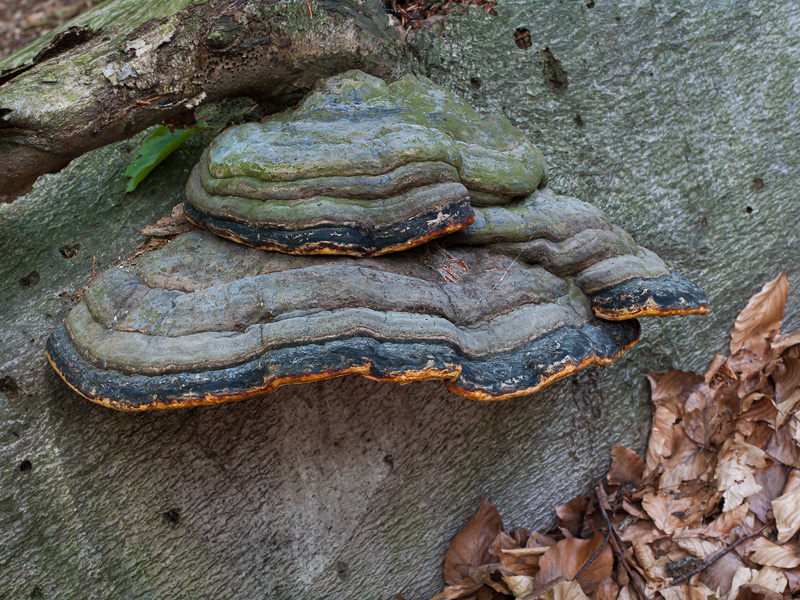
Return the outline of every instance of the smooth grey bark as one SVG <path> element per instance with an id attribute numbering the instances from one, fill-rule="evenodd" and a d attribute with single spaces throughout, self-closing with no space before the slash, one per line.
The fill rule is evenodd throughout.
<path id="1" fill-rule="evenodd" d="M 800 327 L 800 210 L 795 187 L 800 178 L 799 111 L 795 90 L 800 89 L 800 24 L 794 8 L 755 0 L 748 3 L 596 3 L 507 0 L 492 18 L 479 9 L 449 16 L 445 36 L 425 32 L 413 42 L 428 73 L 486 111 L 502 111 L 545 152 L 554 189 L 597 203 L 634 236 L 700 285 L 711 298 L 710 316 L 643 320 L 643 342 L 612 367 L 585 371 L 531 397 L 500 403 L 473 403 L 443 392 L 437 382 L 399 386 L 351 377 L 282 389 L 270 396 L 224 405 L 157 414 L 125 415 L 96 406 L 71 393 L 51 371 L 43 356 L 45 337 L 70 309 L 69 296 L 90 281 L 93 256 L 98 270 L 134 250 L 141 226 L 167 214 L 182 198 L 182 186 L 207 137 L 196 139 L 158 168 L 133 195 L 125 195 L 122 172 L 141 137 L 98 149 L 74 161 L 60 174 L 43 176 L 30 194 L 0 208 L 0 380 L 15 399 L 0 398 L 0 598 L 297 598 L 422 599 L 439 590 L 444 549 L 486 492 L 510 525 L 543 526 L 551 520 L 551 506 L 590 488 L 609 466 L 609 450 L 617 441 L 642 451 L 650 414 L 645 373 L 673 368 L 703 370 L 715 352 L 724 352 L 735 315 L 766 280 L 787 269 L 792 289 L 784 329 Z M 542 48 L 549 47 L 566 74 L 567 87 L 552 89 L 543 71 Z M 519 27 L 530 29 L 533 47 L 518 49 L 512 38 Z M 237 118 L 246 105 L 227 103 L 218 109 Z M 58 249 L 81 243 L 79 254 L 66 260 Z"/>

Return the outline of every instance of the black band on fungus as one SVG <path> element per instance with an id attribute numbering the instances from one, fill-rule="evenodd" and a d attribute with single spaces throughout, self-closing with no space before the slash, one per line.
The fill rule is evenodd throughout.
<path id="1" fill-rule="evenodd" d="M 689 280 L 675 272 L 660 277 L 648 278 L 639 277 L 631 279 L 589 295 L 594 313 L 604 319 L 619 320 L 633 317 L 673 315 L 706 314 L 709 309 L 708 301 L 703 291 Z"/>
<path id="2" fill-rule="evenodd" d="M 92 365 L 78 355 L 63 325 L 52 332 L 47 344 L 47 355 L 52 365 L 70 387 L 90 400 L 119 410 L 136 411 L 210 404 L 249 397 L 269 392 L 284 384 L 315 380 L 351 373 L 356 373 L 390 381 L 407 381 L 434 378 L 445 380 L 445 385 L 458 394 L 480 400 L 495 400 L 532 393 L 559 378 L 591 364 L 610 364 L 639 340 L 640 328 L 637 321 L 611 322 L 596 320 L 577 329 L 562 327 L 513 350 L 476 358 L 465 356 L 448 345 L 416 342 L 396 343 L 361 337 L 271 350 L 258 358 L 237 366 L 209 371 L 152 376 L 124 374 Z"/>
<path id="3" fill-rule="evenodd" d="M 184 204 L 184 213 L 190 221 L 220 236 L 254 247 L 288 253 L 310 254 L 319 253 L 332 253 L 366 257 L 373 256 L 413 247 L 467 226 L 473 222 L 474 216 L 468 194 L 464 197 L 427 210 L 404 221 L 374 228 L 357 225 L 324 225 L 298 230 L 291 230 L 277 226 L 268 227 L 262 223 L 254 227 L 240 221 L 219 218 L 200 212 L 188 200 Z"/>

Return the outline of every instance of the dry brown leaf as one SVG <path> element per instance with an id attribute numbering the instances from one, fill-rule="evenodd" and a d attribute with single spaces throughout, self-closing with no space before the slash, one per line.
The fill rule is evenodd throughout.
<path id="1" fill-rule="evenodd" d="M 800 449 L 794 439 L 788 424 L 784 424 L 776 430 L 774 434 L 766 445 L 765 450 L 769 456 L 782 463 L 795 468 L 800 468 Z"/>
<path id="2" fill-rule="evenodd" d="M 756 585 L 764 587 L 768 590 L 782 594 L 788 583 L 785 575 L 776 569 L 769 567 L 765 567 L 759 570 L 750 569 L 746 567 L 739 567 L 733 577 L 729 600 L 736 600 L 744 585 Z"/>
<path id="3" fill-rule="evenodd" d="M 573 579 L 580 570 L 603 543 L 604 536 L 596 531 L 593 540 L 586 540 L 575 538 L 565 538 L 549 548 L 541 557 L 539 561 L 540 570 L 536 577 L 536 584 L 541 586 L 560 578 L 568 581 Z M 586 584 L 597 583 L 611 575 L 613 566 L 613 555 L 610 547 L 607 543 L 602 551 L 580 575 L 579 582 Z"/>
<path id="4" fill-rule="evenodd" d="M 611 577 L 607 577 L 597 584 L 594 590 L 589 594 L 590 600 L 616 600 L 619 594 L 620 588 L 618 584 Z"/>
<path id="5" fill-rule="evenodd" d="M 749 502 L 745 502 L 734 509 L 724 512 L 715 519 L 703 530 L 702 535 L 711 538 L 726 539 L 732 530 L 740 525 L 744 519 L 750 506 Z"/>
<path id="6" fill-rule="evenodd" d="M 646 494 L 642 501 L 642 507 L 659 529 L 668 535 L 672 535 L 676 529 L 687 526 L 698 519 L 701 515 L 695 509 L 695 499 L 691 497 L 679 497 L 659 491 Z"/>
<path id="7" fill-rule="evenodd" d="M 670 410 L 668 406 L 658 406 L 654 414 L 646 456 L 646 470 L 643 477 L 646 477 L 657 470 L 663 460 L 672 454 L 674 430 L 674 425 L 678 418 L 678 415 Z"/>
<path id="8" fill-rule="evenodd" d="M 690 584 L 684 583 L 680 585 L 661 589 L 659 591 L 665 600 L 704 600 L 711 596 L 715 596 L 714 592 L 701 583 Z"/>
<path id="9" fill-rule="evenodd" d="M 516 598 L 532 597 L 536 589 L 534 582 L 534 578 L 530 576 L 520 575 L 503 575 L 503 581 L 511 592 Z"/>
<path id="10" fill-rule="evenodd" d="M 710 385 L 727 361 L 727 356 L 716 353 L 703 377 L 706 384 Z"/>
<path id="11" fill-rule="evenodd" d="M 698 537 L 697 532 L 683 531 L 678 531 L 673 537 L 673 542 L 680 548 L 692 556 L 697 558 L 704 559 L 715 552 L 721 550 L 724 546 L 723 542 Z"/>
<path id="12" fill-rule="evenodd" d="M 769 521 L 773 518 L 772 509 L 772 501 L 782 494 L 787 481 L 788 475 L 790 468 L 776 461 L 768 470 L 755 474 L 755 481 L 763 488 L 749 498 L 749 506 L 751 511 L 758 517 L 761 522 L 765 523 Z"/>
<path id="13" fill-rule="evenodd" d="M 734 574 L 740 567 L 744 566 L 743 560 L 734 552 L 728 552 L 699 573 L 696 580 L 702 583 L 715 592 L 719 591 L 718 598 L 724 598 L 726 594 L 730 591 L 732 581 Z"/>
<path id="14" fill-rule="evenodd" d="M 648 544 L 652 543 L 657 540 L 666 537 L 664 533 L 656 527 L 654 523 L 646 521 L 639 521 L 632 524 L 619 534 L 620 539 L 625 542 L 632 542 L 637 541 L 641 543 Z"/>
<path id="15" fill-rule="evenodd" d="M 579 533 L 584 520 L 584 514 L 587 504 L 586 499 L 582 494 L 563 505 L 554 507 L 559 520 L 558 526 L 564 530 L 568 531 L 572 537 L 576 537 Z"/>
<path id="16" fill-rule="evenodd" d="M 524 597 L 519 600 L 531 600 L 534 598 L 539 598 L 542 600 L 589 600 L 583 591 L 580 584 L 576 581 L 560 581 L 544 594 Z"/>
<path id="17" fill-rule="evenodd" d="M 473 596 L 483 585 L 475 583 L 472 583 L 468 585 L 449 585 L 441 592 L 432 597 L 430 600 L 456 600 Z"/>
<path id="18" fill-rule="evenodd" d="M 644 461 L 633 451 L 619 444 L 618 443 L 612 451 L 612 464 L 607 476 L 608 483 L 624 486 L 630 483 L 641 482 L 646 465 Z"/>
<path id="19" fill-rule="evenodd" d="M 678 488 L 681 483 L 699 479 L 707 480 L 709 476 L 707 472 L 712 454 L 702 446 L 689 439 L 681 423 L 673 427 L 672 449 L 671 456 L 662 461 L 663 471 L 659 480 L 659 487 L 663 490 Z M 700 414 L 700 411 L 693 411 L 685 416 Z"/>
<path id="20" fill-rule="evenodd" d="M 638 598 L 636 592 L 632 591 L 630 586 L 624 585 L 620 590 L 617 600 L 637 600 Z"/>
<path id="21" fill-rule="evenodd" d="M 787 478 L 786 483 L 782 491 L 782 495 L 788 493 L 800 487 L 800 469 L 792 469 L 789 473 Z"/>
<path id="22" fill-rule="evenodd" d="M 788 591 L 793 594 L 797 594 L 800 590 L 800 568 L 793 568 L 795 569 L 784 570 L 784 575 L 786 575 L 788 582 Z"/>
<path id="23" fill-rule="evenodd" d="M 778 530 L 778 543 L 782 544 L 788 541 L 800 528 L 800 486 L 774 500 L 772 504 Z"/>
<path id="24" fill-rule="evenodd" d="M 800 345 L 800 329 L 786 334 L 781 334 L 776 337 L 771 344 L 772 348 L 778 352 L 782 353 L 793 346 Z"/>
<path id="25" fill-rule="evenodd" d="M 489 552 L 489 547 L 502 530 L 502 521 L 496 508 L 488 499 L 482 498 L 478 511 L 462 530 L 456 535 L 446 553 L 444 567 L 444 580 L 451 585 L 456 585 L 469 575 L 470 568 L 477 567 L 492 562 Z"/>
<path id="26" fill-rule="evenodd" d="M 748 548 L 746 553 L 752 561 L 763 566 L 777 567 L 784 569 L 789 569 L 800 566 L 800 558 L 797 544 L 789 543 L 781 545 L 776 544 L 763 537 L 758 537 Z"/>
<path id="27" fill-rule="evenodd" d="M 738 506 L 748 497 L 758 492 L 762 487 L 755 482 L 754 475 L 755 471 L 766 468 L 769 463 L 766 453 L 760 449 L 743 441 L 740 435 L 736 434 L 734 438 L 726 441 L 721 451 L 716 473 L 717 490 L 723 492 L 724 502 L 723 513 L 732 510 Z"/>
<path id="28" fill-rule="evenodd" d="M 520 548 L 517 541 L 511 536 L 506 533 L 501 532 L 493 543 L 490 548 L 490 552 L 497 556 L 503 570 L 510 575 L 531 576 L 535 575 L 538 569 L 539 556 L 545 552 L 547 548 L 538 546 L 532 547 Z"/>
<path id="29" fill-rule="evenodd" d="M 778 364 L 776 369 L 773 372 L 773 377 L 775 381 L 776 406 L 778 413 L 776 420 L 776 429 L 784 424 L 788 417 L 794 413 L 796 407 L 800 401 L 800 360 L 789 357 L 784 357 Z"/>
<path id="30" fill-rule="evenodd" d="M 678 370 L 674 370 L 664 373 L 648 373 L 648 379 L 651 385 L 651 399 L 655 407 L 665 406 L 678 416 L 682 416 L 682 409 L 687 397 L 696 387 L 704 382 L 703 377 L 695 373 Z"/>
<path id="31" fill-rule="evenodd" d="M 786 275 L 782 272 L 777 278 L 764 285 L 761 291 L 754 295 L 736 319 L 731 338 L 730 350 L 732 355 L 744 347 L 755 338 L 762 338 L 777 335 L 784 313 L 784 309 L 788 296 L 789 287 Z"/>

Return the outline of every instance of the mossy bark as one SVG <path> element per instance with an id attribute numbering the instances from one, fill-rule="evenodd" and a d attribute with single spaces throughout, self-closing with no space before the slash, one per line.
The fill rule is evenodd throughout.
<path id="1" fill-rule="evenodd" d="M 112 0 L 71 21 L 49 36 L 1 62 L 0 91 L 0 198 L 10 199 L 29 188 L 39 175 L 63 168 L 70 160 L 90 150 L 126 138 L 156 123 L 192 120 L 195 107 L 224 98 L 248 96 L 281 108 L 298 100 L 320 79 L 355 67 L 391 80 L 407 68 L 401 48 L 377 0 L 298 0 L 261 2 L 254 0 L 176 0 L 144 3 L 137 0 Z M 72 30 L 73 37 L 57 35 Z"/>

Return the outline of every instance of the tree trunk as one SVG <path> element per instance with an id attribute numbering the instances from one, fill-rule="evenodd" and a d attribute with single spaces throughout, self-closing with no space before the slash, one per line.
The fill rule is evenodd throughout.
<path id="1" fill-rule="evenodd" d="M 282 109 L 299 99 L 321 78 L 355 68 L 392 80 L 408 68 L 402 49 L 377 0 L 290 0 L 286 1 L 226 0 L 178 0 L 155 2 L 116 0 L 97 7 L 0 63 L 0 198 L 11 199 L 28 190 L 39 175 L 60 170 L 72 159 L 88 151 L 125 138 L 157 123 L 187 121 L 198 105 L 228 97 L 248 96 Z"/>

